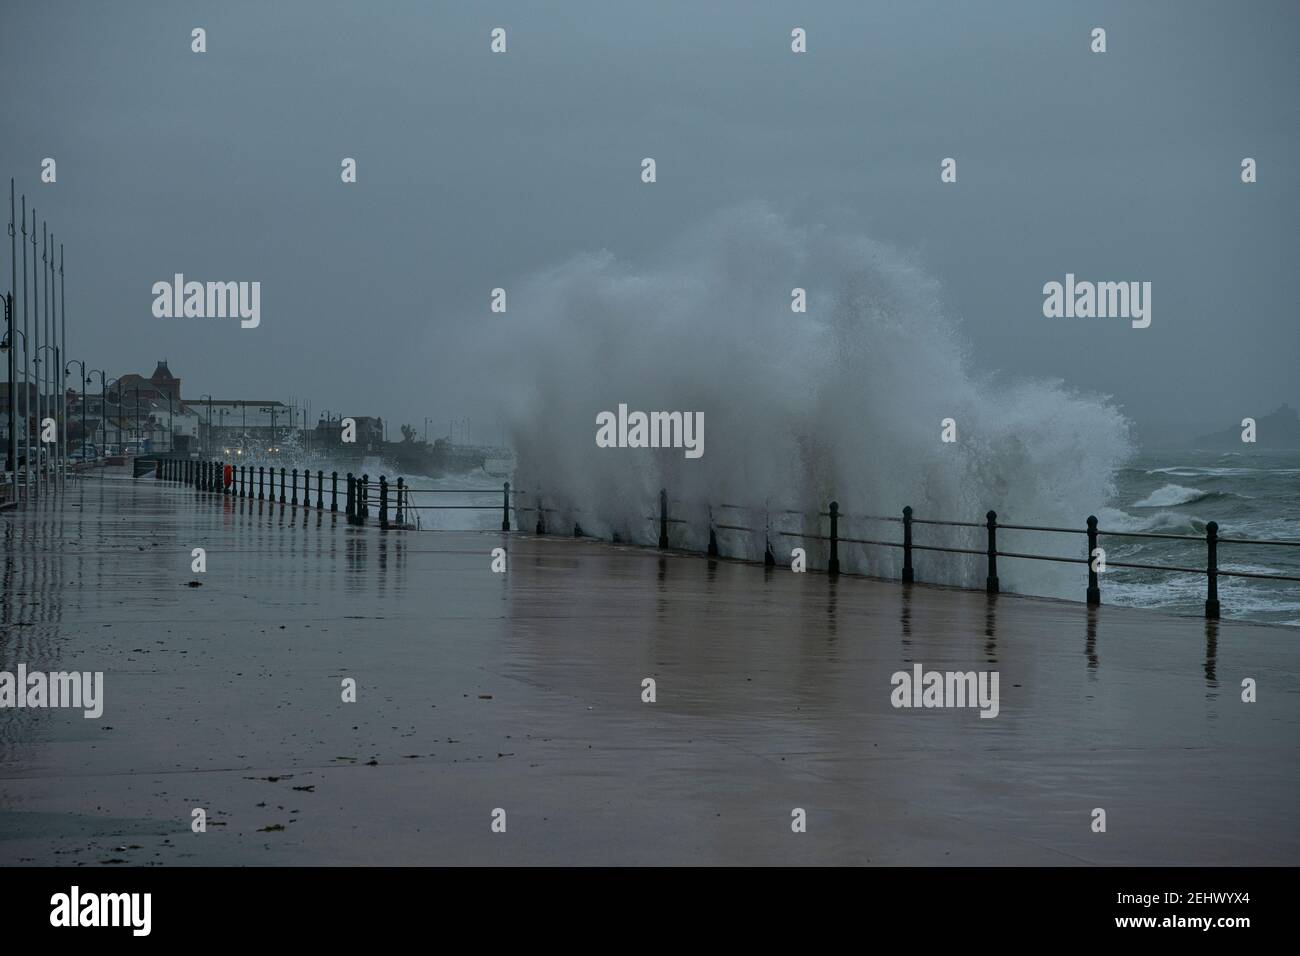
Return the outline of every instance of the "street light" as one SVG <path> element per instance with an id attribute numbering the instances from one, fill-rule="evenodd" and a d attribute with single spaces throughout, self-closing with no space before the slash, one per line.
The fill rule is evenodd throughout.
<path id="1" fill-rule="evenodd" d="M 28 362 L 24 360 L 23 379 L 23 409 L 22 422 L 25 469 L 30 469 L 32 448 L 30 427 L 32 375 L 27 368 Z M 21 337 L 24 356 L 28 354 L 27 335 L 22 329 L 12 328 L 11 332 Z M 0 351 L 8 351 L 12 346 L 11 336 L 7 336 L 0 343 Z M 16 434 L 13 441 L 15 458 L 14 463 L 15 483 L 17 472 L 16 449 Z M 17 399 L 11 395 L 11 411 L 16 411 Z M 16 356 L 17 349 L 12 348 Z"/>
<path id="2" fill-rule="evenodd" d="M 8 457 L 12 469 L 13 493 L 14 501 L 18 499 L 17 480 L 18 471 L 17 460 L 16 410 L 17 396 L 15 377 L 16 369 L 14 361 L 15 354 L 8 354 L 9 401 L 8 418 L 9 440 Z M 13 299 L 11 294 L 5 294 L 3 302 L 5 329 L 3 338 L 0 342 L 0 351 L 10 353 L 12 338 L 12 313 Z M 9 230 L 11 237 L 15 234 L 11 222 Z M 12 180 L 11 182 L 11 206 L 12 204 Z"/>
<path id="3" fill-rule="evenodd" d="M 85 459 L 85 440 L 86 434 L 85 423 L 86 401 L 86 379 L 87 379 L 85 362 L 81 360 L 69 360 L 65 366 L 64 373 L 65 379 L 68 373 L 67 366 L 74 364 L 78 364 L 81 370 L 82 392 L 82 400 L 80 422 L 82 433 L 81 439 L 82 443 L 82 458 Z"/>
<path id="4" fill-rule="evenodd" d="M 97 372 L 101 375 L 101 420 L 103 437 L 101 442 L 104 446 L 105 456 L 107 453 L 107 437 L 106 430 L 107 424 L 104 392 L 104 388 L 106 372 L 101 369 L 91 369 L 88 374 L 91 376 Z"/>
<path id="5" fill-rule="evenodd" d="M 49 397 L 42 399 L 40 395 L 40 385 L 53 380 L 53 376 L 47 374 L 45 378 L 42 377 L 40 367 L 41 363 L 40 352 L 47 350 L 54 354 L 54 360 L 57 365 L 58 359 L 57 349 L 53 346 L 48 344 L 41 344 L 35 350 L 33 361 L 37 371 L 38 391 L 38 419 L 36 425 L 38 433 L 38 441 L 36 446 L 37 468 L 38 478 L 45 470 L 45 466 L 41 461 L 42 444 L 39 437 L 43 427 L 43 423 L 39 418 L 43 402 L 47 417 L 49 412 Z"/>
<path id="6" fill-rule="evenodd" d="M 213 399 L 210 394 L 205 394 L 200 396 L 200 403 L 206 398 L 208 407 L 207 428 L 207 439 L 205 443 L 206 455 L 210 460 L 211 456 L 212 430 L 212 405 Z"/>
<path id="7" fill-rule="evenodd" d="M 108 380 L 119 384 L 120 377 L 105 380 L 104 370 L 91 370 L 101 372 L 101 413 L 103 420 L 104 442 L 107 446 L 107 425 L 106 392 Z M 116 420 L 116 427 L 119 452 L 121 452 L 121 397 L 119 393 L 117 404 L 118 412 Z"/>

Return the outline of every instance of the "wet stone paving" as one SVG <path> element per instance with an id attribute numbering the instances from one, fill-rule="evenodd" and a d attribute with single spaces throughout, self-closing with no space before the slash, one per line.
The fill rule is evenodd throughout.
<path id="1" fill-rule="evenodd" d="M 25 508 L 0 512 L 0 672 L 103 672 L 101 716 L 86 718 L 80 708 L 0 708 L 0 865 L 371 864 L 1296 864 L 1299 860 L 1300 641 L 1295 629 L 1167 616 L 1158 613 L 810 573 L 571 538 L 479 532 L 419 532 L 348 526 L 342 514 L 227 497 L 125 476 L 85 477 Z M 894 707 L 892 675 L 921 667 L 941 671 L 997 671 L 1001 694 L 996 718 L 974 709 Z M 491 570 L 493 548 L 507 550 L 505 572 Z M 1241 701 L 1245 678 L 1257 682 L 1257 702 Z M 1093 832 L 1094 808 L 1106 809 L 1106 832 Z M 193 571 L 193 549 L 205 549 L 206 570 Z M 793 832 L 795 810 L 804 811 L 807 832 Z M 204 811 L 206 831 L 192 830 L 196 809 Z"/>

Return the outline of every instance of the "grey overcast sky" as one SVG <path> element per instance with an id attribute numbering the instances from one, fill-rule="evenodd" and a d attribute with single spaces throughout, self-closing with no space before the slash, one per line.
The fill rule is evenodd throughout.
<path id="1" fill-rule="evenodd" d="M 165 356 L 190 397 L 309 398 L 315 408 L 419 423 L 480 414 L 496 372 L 469 326 L 512 320 L 488 313 L 488 292 L 585 251 L 607 250 L 632 264 L 651 257 L 707 214 L 750 199 L 765 200 L 793 222 L 858 232 L 908 251 L 941 286 L 945 310 L 960 319 L 977 369 L 1046 378 L 1113 395 L 1143 432 L 1175 422 L 1223 426 L 1300 398 L 1296 252 L 1300 6 L 1293 2 L 1176 0 L 1137 2 L 706 2 L 353 0 L 180 2 L 176 0 L 4 0 L 0 31 L 3 114 L 0 166 L 66 245 L 71 356 L 111 371 L 148 373 Z M 178 272 L 199 280 L 260 280 L 263 324 L 247 331 L 231 322 L 154 319 L 150 287 Z M 1044 319 L 1041 286 L 1069 271 L 1084 279 L 1152 281 L 1153 325 Z M 1259 183 L 1243 186 L 1238 169 L 1243 156 L 1258 160 Z M 642 157 L 656 157 L 660 181 L 648 188 L 639 178 Z M 958 159 L 958 184 L 939 183 L 939 160 Z M 508 30 L 508 54 L 489 53 L 489 30 Z M 359 183 L 339 182 L 343 156 L 358 159 Z M 57 159 L 58 184 L 39 183 L 41 159 Z M 789 33 L 805 27 L 810 52 L 792 55 Z M 1089 31 L 1107 29 L 1108 53 L 1089 52 Z M 208 52 L 191 53 L 190 30 L 206 28 Z"/>

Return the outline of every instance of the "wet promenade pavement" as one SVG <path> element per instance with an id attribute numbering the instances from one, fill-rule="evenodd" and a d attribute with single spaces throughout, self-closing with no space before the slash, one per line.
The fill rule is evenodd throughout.
<path id="1" fill-rule="evenodd" d="M 1300 864 L 1300 633 L 1295 629 L 1170 617 L 1148 612 L 828 576 L 568 539 L 464 532 L 391 532 L 346 526 L 343 516 L 206 495 L 151 481 L 90 477 L 26 510 L 0 512 L 0 669 L 104 671 L 104 716 L 85 720 L 80 710 L 0 709 L 0 865 L 369 864 Z M 998 670 L 1001 713 L 985 720 L 973 709 L 893 709 L 890 676 L 918 662 L 928 670 Z M 508 549 L 507 573 L 489 570 L 494 547 Z M 207 573 L 191 572 L 191 549 L 206 548 Z M 1242 679 L 1258 682 L 1258 703 L 1241 702 Z M 190 832 L 193 808 L 207 810 L 207 832 Z M 792 809 L 806 810 L 807 833 L 791 832 Z M 357 702 L 341 701 L 342 679 L 356 679 Z M 1106 809 L 1106 833 L 1092 832 L 1093 808 Z M 641 700 L 645 677 L 656 680 L 656 703 Z M 506 811 L 506 833 L 492 832 L 494 809 Z"/>

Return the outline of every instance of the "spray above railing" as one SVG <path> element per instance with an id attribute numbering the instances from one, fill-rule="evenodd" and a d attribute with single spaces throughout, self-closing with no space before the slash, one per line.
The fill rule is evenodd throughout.
<path id="1" fill-rule="evenodd" d="M 1205 544 L 1205 567 L 1106 561 L 1104 567 L 1206 575 L 1205 617 L 1219 619 L 1218 579 L 1224 576 L 1300 583 L 1300 576 L 1219 569 L 1218 545 L 1300 547 L 1300 541 L 1219 537 L 1217 521 L 1208 522 L 1204 536 L 1149 532 L 1099 530 L 1097 517 L 1089 515 L 1083 528 L 998 523 L 996 512 L 988 511 L 983 522 L 915 518 L 912 507 L 904 507 L 900 516 L 841 514 L 837 501 L 831 501 L 826 511 L 814 514 L 792 509 L 761 509 L 765 517 L 763 529 L 714 520 L 714 507 L 720 511 L 759 512 L 758 508 L 732 504 L 704 505 L 708 529 L 707 554 L 718 557 L 717 530 L 764 535 L 764 564 L 775 566 L 772 536 L 827 542 L 828 552 L 826 572 L 833 576 L 841 574 L 840 545 L 849 544 L 902 549 L 901 582 L 915 583 L 914 551 L 982 556 L 986 562 L 985 591 L 999 593 L 998 557 L 1087 565 L 1086 604 L 1101 604 L 1099 572 L 1103 567 L 1098 542 L 1101 537 L 1157 539 Z M 374 504 L 381 530 L 417 529 L 420 510 L 501 511 L 501 532 L 512 531 L 511 512 L 536 515 L 535 534 L 547 535 L 547 515 L 580 513 L 580 508 L 546 508 L 539 492 L 533 495 L 533 506 L 519 504 L 521 494 L 505 482 L 501 489 L 437 489 L 408 487 L 401 477 L 394 484 L 379 476 Z M 156 465 L 156 478 L 193 486 L 197 490 L 276 503 L 276 468 L 163 458 Z M 1083 535 L 1086 541 L 1085 556 L 1076 557 L 998 550 L 998 531 Z M 343 510 L 349 524 L 364 525 L 370 517 L 372 484 L 368 475 L 345 475 Z M 975 529 L 985 532 L 982 549 L 914 542 L 915 526 Z M 901 541 L 840 535 L 841 519 L 901 524 Z M 794 515 L 829 519 L 828 534 L 772 530 L 771 519 Z M 413 504 L 411 495 L 501 494 L 500 504 Z M 670 549 L 670 525 L 690 525 L 687 519 L 670 517 L 668 492 L 661 489 L 659 515 L 644 518 L 658 523 L 658 547 Z M 299 470 L 279 468 L 279 505 L 299 506 Z M 340 475 L 336 471 L 329 473 L 329 512 L 339 512 Z M 325 510 L 326 474 L 319 470 L 315 473 L 316 509 Z M 312 473 L 303 469 L 301 507 L 311 507 Z M 584 536 L 581 526 L 574 521 L 573 535 Z"/>

